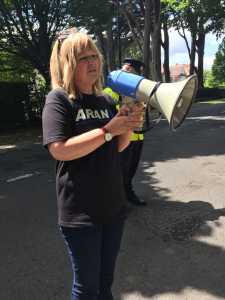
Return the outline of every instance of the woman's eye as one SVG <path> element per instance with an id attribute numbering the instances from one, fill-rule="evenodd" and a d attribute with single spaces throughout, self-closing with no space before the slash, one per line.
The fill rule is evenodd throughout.
<path id="1" fill-rule="evenodd" d="M 84 61 L 88 60 L 88 56 L 84 56 L 86 57 L 82 57 L 78 60 L 80 61 Z"/>
<path id="2" fill-rule="evenodd" d="M 88 55 L 90 56 L 86 56 L 79 58 L 79 61 L 84 62 L 97 60 L 98 59 L 98 55 Z"/>

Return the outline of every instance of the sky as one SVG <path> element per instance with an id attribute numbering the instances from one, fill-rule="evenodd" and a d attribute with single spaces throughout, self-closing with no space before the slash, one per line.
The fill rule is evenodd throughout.
<path id="1" fill-rule="evenodd" d="M 183 37 L 182 39 L 176 31 L 171 31 L 170 34 L 170 65 L 175 65 L 176 63 L 183 64 L 188 64 L 189 62 L 188 54 L 187 53 L 187 49 Z M 207 69 L 211 69 L 212 64 L 219 45 L 222 40 L 222 37 L 218 40 L 217 40 L 215 35 L 214 35 L 210 33 L 206 35 L 205 49 L 204 64 L 204 68 Z"/>

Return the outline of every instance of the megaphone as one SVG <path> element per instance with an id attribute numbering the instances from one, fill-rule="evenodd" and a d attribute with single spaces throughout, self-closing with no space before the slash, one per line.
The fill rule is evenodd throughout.
<path id="1" fill-rule="evenodd" d="M 196 95 L 198 83 L 196 75 L 190 76 L 184 80 L 172 83 L 160 83 L 149 80 L 141 76 L 124 71 L 119 70 L 117 71 L 112 71 L 107 78 L 107 86 L 111 87 L 116 92 L 123 96 L 129 97 L 130 101 L 137 102 L 141 101 L 152 107 L 165 116 L 169 123 L 170 129 L 174 130 L 182 124 L 191 106 Z"/>

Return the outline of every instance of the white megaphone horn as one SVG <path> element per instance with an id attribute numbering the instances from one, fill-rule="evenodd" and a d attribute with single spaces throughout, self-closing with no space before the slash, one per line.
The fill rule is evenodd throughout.
<path id="1" fill-rule="evenodd" d="M 154 108 L 165 116 L 169 123 L 170 129 L 174 130 L 181 125 L 185 118 L 191 106 L 196 95 L 198 83 L 197 80 L 197 76 L 195 75 L 190 76 L 184 80 L 172 83 L 159 83 L 143 78 L 145 77 L 140 76 L 127 72 L 118 70 L 120 71 L 114 71 L 110 73 L 107 79 L 107 86 L 111 87 L 114 91 L 124 96 L 133 98 L 133 102 L 143 102 L 150 106 Z"/>

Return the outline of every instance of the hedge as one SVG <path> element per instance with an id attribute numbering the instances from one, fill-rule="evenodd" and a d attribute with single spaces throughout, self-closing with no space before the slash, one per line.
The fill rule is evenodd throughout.
<path id="1" fill-rule="evenodd" d="M 10 129 L 15 128 L 19 126 L 23 126 L 25 124 L 26 120 L 25 108 L 25 104 L 29 102 L 29 92 L 27 84 L 18 82 L 0 82 L 0 129 Z"/>
<path id="2" fill-rule="evenodd" d="M 225 98 L 225 89 L 215 88 L 200 88 L 197 93 L 196 97 L 196 101 L 204 100 L 208 100 L 219 99 Z"/>

